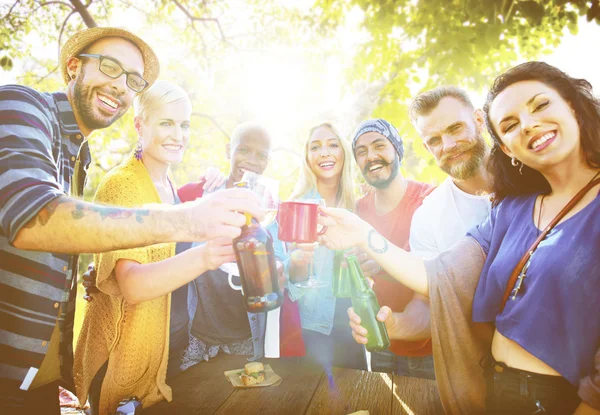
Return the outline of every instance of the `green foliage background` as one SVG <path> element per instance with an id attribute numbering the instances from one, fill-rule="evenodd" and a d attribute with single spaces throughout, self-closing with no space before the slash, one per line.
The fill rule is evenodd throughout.
<path id="1" fill-rule="evenodd" d="M 411 151 L 407 151 L 403 169 L 407 177 L 430 182 L 440 182 L 444 177 L 423 148 L 407 118 L 407 106 L 416 92 L 443 84 L 456 84 L 471 91 L 482 92 L 495 76 L 518 61 L 537 58 L 557 47 L 566 29 L 576 34 L 579 17 L 585 15 L 588 20 L 600 21 L 599 1 L 443 0 L 323 0 L 288 2 L 250 0 L 246 1 L 226 0 L 211 2 L 186 0 L 88 1 L 85 10 L 75 8 L 75 3 L 22 0 L 0 5 L 0 64 L 9 71 L 15 61 L 25 62 L 18 82 L 48 91 L 62 88 L 55 59 L 36 57 L 34 45 L 29 42 L 31 33 L 37 34 L 36 41 L 49 49 L 55 49 L 77 30 L 85 27 L 80 15 L 88 13 L 97 25 L 107 25 L 127 9 L 138 10 L 139 16 L 135 31 L 153 44 L 170 45 L 174 50 L 169 59 L 162 59 L 161 78 L 177 81 L 189 91 L 194 101 L 193 138 L 182 164 L 172 167 L 177 181 L 182 184 L 195 179 L 209 166 L 215 166 L 227 173 L 228 163 L 224 156 L 228 135 L 237 124 L 252 117 L 252 110 L 239 103 L 235 72 L 243 71 L 247 62 L 257 58 L 262 51 L 295 47 L 303 49 L 308 68 L 319 68 L 333 56 L 342 60 L 346 75 L 346 90 L 357 96 L 354 113 L 341 115 L 326 111 L 305 117 L 295 131 L 288 131 L 276 150 L 268 174 L 281 180 L 282 198 L 291 193 L 301 156 L 301 145 L 310 126 L 324 120 L 333 120 L 347 136 L 364 117 L 384 117 L 396 125 Z M 130 112 L 110 128 L 95 132 L 89 139 L 95 162 L 86 191 L 86 198 L 90 198 L 104 173 L 118 163 L 132 148 L 136 138 L 132 126 L 132 116 Z M 341 52 L 343 28 L 351 14 L 359 11 L 362 17 L 354 31 L 363 31 L 364 37 L 350 57 Z M 171 33 L 166 39 L 152 36 L 158 31 Z M 360 173 L 356 172 L 357 182 L 361 182 Z"/>
<path id="2" fill-rule="evenodd" d="M 457 85 L 470 91 L 483 92 L 496 76 L 520 61 L 537 59 L 551 52 L 559 43 L 566 30 L 576 35 L 580 15 L 600 24 L 600 9 L 597 2 L 554 0 L 542 1 L 494 0 L 417 0 L 317 0 L 319 18 L 318 27 L 326 33 L 338 26 L 350 10 L 357 7 L 365 14 L 363 24 L 371 37 L 361 47 L 349 71 L 349 78 L 365 79 L 371 82 L 384 78 L 385 86 L 380 90 L 379 102 L 371 115 L 389 120 L 396 126 L 413 151 L 406 154 L 405 170 L 422 181 L 437 182 L 444 177 L 424 149 L 409 121 L 407 111 L 411 98 L 415 93 L 446 84 Z"/>

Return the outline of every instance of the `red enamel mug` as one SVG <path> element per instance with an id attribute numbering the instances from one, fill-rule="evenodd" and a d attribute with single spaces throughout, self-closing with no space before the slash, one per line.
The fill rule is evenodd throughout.
<path id="1" fill-rule="evenodd" d="M 280 203 L 278 211 L 277 218 L 279 229 L 278 236 L 280 240 L 285 242 L 308 243 L 312 243 L 317 242 L 318 236 L 323 235 L 328 228 L 324 225 L 319 231 L 318 226 L 318 215 L 324 215 L 321 211 L 320 213 L 318 204 L 304 201 L 289 201 Z"/>

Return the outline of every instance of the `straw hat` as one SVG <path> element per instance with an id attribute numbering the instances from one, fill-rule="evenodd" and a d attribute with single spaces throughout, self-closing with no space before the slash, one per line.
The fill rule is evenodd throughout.
<path id="1" fill-rule="evenodd" d="M 100 39 L 107 37 L 120 37 L 128 40 L 135 44 L 141 52 L 144 60 L 144 72 L 143 77 L 149 83 L 148 88 L 156 80 L 159 75 L 160 69 L 158 58 L 150 46 L 140 38 L 128 31 L 123 29 L 110 27 L 96 27 L 79 31 L 69 38 L 61 50 L 60 55 L 60 61 L 62 76 L 67 84 L 70 80 L 67 70 L 67 62 L 71 57 L 76 56 L 85 48 L 92 43 Z"/>

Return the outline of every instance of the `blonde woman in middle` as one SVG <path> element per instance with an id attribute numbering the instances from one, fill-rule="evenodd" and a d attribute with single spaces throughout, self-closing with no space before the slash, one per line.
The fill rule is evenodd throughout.
<path id="1" fill-rule="evenodd" d="M 288 295 L 298 305 L 302 337 L 306 351 L 306 359 L 316 362 L 326 368 L 333 366 L 367 370 L 364 346 L 355 344 L 347 325 L 347 309 L 351 306 L 350 299 L 342 299 L 334 297 L 332 291 L 332 282 L 334 271 L 334 252 L 323 246 L 313 247 L 290 244 L 283 245 L 277 238 L 278 229 L 270 229 L 275 241 L 275 254 L 285 265 Z M 350 209 L 354 209 L 355 199 L 351 169 L 351 154 L 349 146 L 340 136 L 332 124 L 324 123 L 312 128 L 304 147 L 301 174 L 290 200 L 324 199 L 326 206 Z M 302 288 L 292 282 L 306 277 L 307 262 L 313 260 L 313 273 L 318 281 L 318 287 Z"/>
<path id="2" fill-rule="evenodd" d="M 92 415 L 114 413 L 121 400 L 136 397 L 146 408 L 164 399 L 172 400 L 172 390 L 166 383 L 167 372 L 177 372 L 182 351 L 187 345 L 187 284 L 208 269 L 214 269 L 235 258 L 230 239 L 222 238 L 209 241 L 204 245 L 187 249 L 184 243 L 163 243 L 140 248 L 107 252 L 95 255 L 97 270 L 97 287 L 100 291 L 86 307 L 83 324 L 75 352 L 74 377 L 80 402 L 85 402 L 89 392 Z M 171 165 L 181 161 L 191 135 L 190 130 L 192 107 L 189 96 L 182 88 L 170 82 L 160 80 L 134 98 L 134 123 L 138 138 L 138 144 L 134 152 L 104 177 L 96 192 L 95 201 L 118 206 L 138 207 L 153 203 L 177 205 L 179 201 L 170 172 Z M 237 210 L 253 209 L 260 214 L 256 197 L 249 191 L 234 193 L 238 188 L 207 196 L 221 202 L 212 215 L 227 214 L 224 201 L 229 197 L 245 198 L 244 207 L 237 203 L 233 207 Z M 178 344 L 181 337 L 185 344 Z"/>

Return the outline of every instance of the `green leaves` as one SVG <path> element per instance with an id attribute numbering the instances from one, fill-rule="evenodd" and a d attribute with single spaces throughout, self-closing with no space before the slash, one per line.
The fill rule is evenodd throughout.
<path id="1" fill-rule="evenodd" d="M 545 11 L 542 5 L 535 1 L 520 1 L 516 3 L 516 10 L 533 25 L 536 26 L 541 24 L 543 16 L 545 15 Z"/>
<path id="2" fill-rule="evenodd" d="M 550 51 L 559 44 L 565 27 L 573 33 L 577 32 L 578 13 L 600 22 L 600 2 L 580 0 L 451 0 L 339 0 L 317 0 L 316 5 L 329 22 L 343 22 L 343 13 L 358 7 L 364 14 L 362 29 L 370 33 L 370 40 L 364 42 L 356 56 L 349 81 L 386 82 L 380 93 L 379 104 L 372 114 L 384 117 L 393 123 L 408 141 L 417 143 L 418 139 L 406 115 L 406 104 L 416 92 L 445 84 L 454 84 L 473 91 L 483 91 L 500 72 L 523 59 L 534 59 Z M 434 178 L 437 170 L 431 158 L 422 152 L 422 146 L 415 144 L 413 149 L 428 161 L 406 159 L 405 168 L 421 179 Z"/>
<path id="3" fill-rule="evenodd" d="M 246 76 L 251 56 L 260 56 L 260 51 L 292 48 L 305 49 L 306 72 L 318 68 L 322 80 L 328 76 L 328 55 L 346 72 L 346 93 L 357 96 L 357 89 L 365 89 L 363 97 L 343 111 L 332 105 L 320 118 L 332 118 L 347 135 L 361 119 L 372 116 L 382 116 L 397 125 L 409 149 L 403 166 L 409 177 L 436 181 L 443 177 L 426 151 L 409 122 L 406 112 L 411 97 L 419 91 L 444 84 L 455 84 L 476 92 L 482 92 L 498 73 L 522 59 L 533 59 L 551 50 L 559 43 L 565 28 L 576 34 L 579 15 L 599 22 L 599 0 L 317 0 L 311 9 L 280 6 L 275 0 L 214 1 L 174 0 L 121 0 L 117 2 L 90 1 L 87 9 L 98 25 L 108 25 L 133 12 L 132 28 L 137 34 L 165 33 L 154 45 L 161 53 L 161 77 L 175 81 L 191 92 L 195 111 L 210 115 L 219 127 L 207 119 L 194 116 L 192 137 L 183 163 L 172 168 L 179 184 L 195 179 L 211 164 L 226 173 L 225 144 L 229 138 L 222 131 L 231 132 L 237 123 L 252 118 L 253 104 L 240 100 L 241 90 L 251 83 Z M 26 61 L 17 81 L 44 91 L 56 90 L 65 87 L 55 66 L 58 46 L 77 30 L 86 27 L 69 2 L 14 0 L 0 4 L 0 70 L 10 70 Z M 118 163 L 132 149 L 136 138 L 130 113 L 113 126 L 95 134 L 89 139 L 96 164 L 90 174 L 88 196 L 92 193 L 105 171 Z M 286 132 L 286 142 L 273 159 L 267 173 L 281 179 L 282 194 L 288 194 L 295 182 L 301 157 L 297 153 L 306 137 L 306 129 L 317 117 L 313 115 L 303 118 L 303 108 L 298 107 L 294 133 Z M 38 57 L 33 47 L 41 44 L 53 53 Z M 161 50 L 160 39 L 168 43 L 168 54 Z M 282 98 L 289 92 L 281 87 Z M 263 105 L 258 96 L 256 106 Z M 290 78 L 291 87 L 297 81 Z"/>

